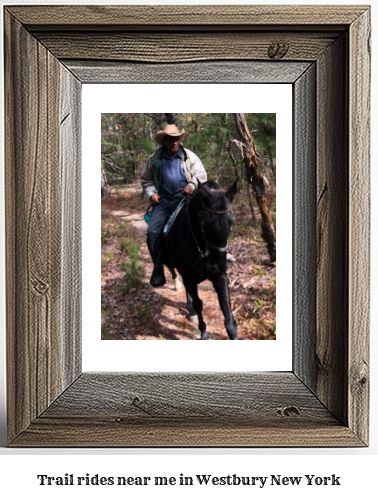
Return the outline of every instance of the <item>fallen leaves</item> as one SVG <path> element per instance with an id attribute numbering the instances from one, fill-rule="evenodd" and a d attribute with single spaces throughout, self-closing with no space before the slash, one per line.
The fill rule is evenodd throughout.
<path id="1" fill-rule="evenodd" d="M 139 188 L 102 199 L 102 274 L 101 279 L 102 301 L 102 338 L 108 340 L 112 339 L 125 340 L 193 340 L 199 338 L 198 325 L 189 322 L 186 318 L 187 313 L 185 291 L 175 292 L 171 278 L 166 271 L 167 284 L 154 290 L 148 283 L 153 268 L 145 241 L 145 229 L 137 224 L 146 209 L 141 201 Z M 237 262 L 229 264 L 228 273 L 231 302 L 233 312 L 238 325 L 239 340 L 275 340 L 276 280 L 276 266 L 269 263 L 265 245 L 252 235 L 246 235 L 244 228 L 242 233 L 238 233 L 230 242 L 230 250 Z M 224 328 L 224 319 L 219 306 L 217 296 L 210 282 L 207 281 L 199 285 L 199 293 L 204 305 L 203 315 L 212 340 L 228 340 L 227 334 Z M 140 262 L 146 272 L 140 288 L 123 293 L 125 274 L 122 270 L 122 265 L 129 257 L 122 249 L 121 238 L 131 238 L 140 243 Z"/>

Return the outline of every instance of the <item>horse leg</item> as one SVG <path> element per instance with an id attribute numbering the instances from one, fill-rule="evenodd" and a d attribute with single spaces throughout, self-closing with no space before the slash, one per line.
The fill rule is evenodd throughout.
<path id="1" fill-rule="evenodd" d="M 187 319 L 190 321 L 188 322 L 197 323 L 198 321 L 198 317 L 193 307 L 193 302 L 191 297 L 189 293 L 186 290 L 187 304 L 187 308 L 188 312 Z"/>
<path id="2" fill-rule="evenodd" d="M 187 295 L 191 296 L 193 308 L 196 313 L 198 317 L 199 327 L 201 334 L 200 340 L 209 340 L 208 334 L 206 330 L 206 324 L 203 319 L 202 313 L 203 307 L 203 303 L 198 294 L 197 285 L 195 284 L 189 284 L 184 281 L 184 284 L 187 290 Z"/>
<path id="3" fill-rule="evenodd" d="M 198 321 L 198 317 L 196 312 L 193 307 L 193 302 L 191 297 L 189 293 L 186 291 L 187 304 L 187 308 L 188 312 L 187 319 L 192 323 L 197 323 Z M 175 269 L 170 267 L 170 271 L 172 275 L 172 279 L 174 280 L 174 286 L 176 291 L 180 291 L 185 288 L 184 286 L 179 279 Z"/>
<path id="4" fill-rule="evenodd" d="M 237 331 L 237 325 L 232 313 L 231 306 L 228 283 L 226 274 L 222 274 L 217 278 L 212 281 L 214 287 L 217 293 L 220 306 L 224 316 L 225 320 L 224 324 L 227 332 L 231 340 L 238 340 Z"/>
<path id="5" fill-rule="evenodd" d="M 176 272 L 175 268 L 169 267 L 174 283 L 174 289 L 179 292 L 183 290 L 184 289 L 184 285 L 181 282 L 177 273 Z"/>

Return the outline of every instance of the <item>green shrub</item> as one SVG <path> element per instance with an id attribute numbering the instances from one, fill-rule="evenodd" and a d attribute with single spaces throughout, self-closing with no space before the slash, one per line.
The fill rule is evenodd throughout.
<path id="1" fill-rule="evenodd" d="M 142 285 L 145 274 L 145 270 L 141 265 L 139 261 L 139 254 L 138 257 L 127 261 L 122 263 L 121 268 L 124 273 L 124 279 L 126 282 L 121 288 L 122 294 L 126 294 L 132 289 L 138 289 Z"/>

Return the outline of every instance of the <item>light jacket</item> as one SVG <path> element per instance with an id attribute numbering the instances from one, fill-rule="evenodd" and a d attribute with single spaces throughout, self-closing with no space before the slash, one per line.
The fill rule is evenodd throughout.
<path id="1" fill-rule="evenodd" d="M 147 161 L 146 165 L 141 175 L 141 182 L 144 194 L 149 198 L 154 194 L 160 192 L 161 182 L 161 167 L 164 150 L 164 147 L 160 147 L 157 151 L 153 153 Z M 183 169 L 185 177 L 188 183 L 195 189 L 197 188 L 199 182 L 204 183 L 207 179 L 207 174 L 199 158 L 191 151 L 182 147 L 180 147 L 182 159 L 181 166 Z"/>

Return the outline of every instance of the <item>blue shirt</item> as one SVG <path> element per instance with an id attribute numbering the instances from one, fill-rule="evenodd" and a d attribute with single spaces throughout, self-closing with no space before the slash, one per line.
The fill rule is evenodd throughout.
<path id="1" fill-rule="evenodd" d="M 159 210 L 168 207 L 172 200 L 172 195 L 179 190 L 184 189 L 187 185 L 187 181 L 183 170 L 181 166 L 182 160 L 181 151 L 179 150 L 176 156 L 172 159 L 168 154 L 167 150 L 165 149 L 162 159 L 161 168 L 161 186 L 159 194 L 162 198 L 161 202 L 154 208 Z"/>

